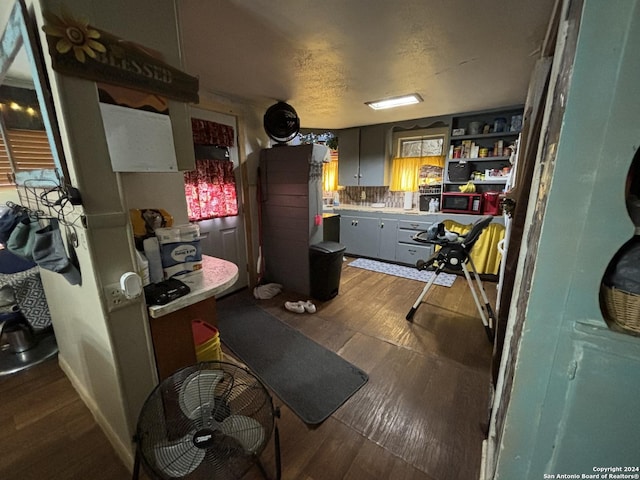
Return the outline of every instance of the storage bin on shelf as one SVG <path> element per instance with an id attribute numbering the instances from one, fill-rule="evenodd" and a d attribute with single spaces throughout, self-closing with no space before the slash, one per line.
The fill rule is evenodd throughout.
<path id="1" fill-rule="evenodd" d="M 214 361 L 222 361 L 222 352 L 220 342 L 219 332 L 215 327 L 204 321 L 197 319 L 192 321 L 192 330 L 197 362 Z"/>
<path id="2" fill-rule="evenodd" d="M 449 180 L 455 182 L 465 182 L 470 179 L 472 166 L 469 162 L 463 160 L 456 163 L 450 163 L 447 170 L 448 174 Z"/>

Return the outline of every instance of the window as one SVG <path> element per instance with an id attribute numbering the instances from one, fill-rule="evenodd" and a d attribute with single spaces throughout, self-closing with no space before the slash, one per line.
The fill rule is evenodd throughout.
<path id="1" fill-rule="evenodd" d="M 392 163 L 390 189 L 392 191 L 418 191 L 420 184 L 426 183 L 436 185 L 442 182 L 442 173 L 445 162 L 444 152 L 448 131 L 447 127 L 441 128 L 415 129 L 394 132 L 393 136 L 395 156 Z"/>
<path id="2" fill-rule="evenodd" d="M 0 136 L 0 187 L 5 187 L 14 186 L 13 176 L 14 172 L 23 171 L 44 169 L 51 170 L 55 169 L 55 163 L 51 151 L 47 135 L 45 131 L 37 130 L 21 130 L 13 129 L 7 131 L 11 154 L 11 160 L 1 134 Z"/>
<path id="3" fill-rule="evenodd" d="M 34 170 L 55 170 L 56 168 L 40 110 L 38 99 L 35 90 L 5 84 L 0 86 L 0 187 L 14 187 L 14 173 Z M 5 142 L 9 143 L 8 150 Z"/>
<path id="4" fill-rule="evenodd" d="M 410 157 L 438 156 L 443 154 L 444 136 L 440 135 L 436 136 L 425 136 L 401 138 L 398 143 L 398 156 L 403 158 Z"/>
<path id="5" fill-rule="evenodd" d="M 188 215 L 189 221 L 194 221 L 238 215 L 238 209 L 234 165 L 229 156 L 228 148 L 234 146 L 234 131 L 232 127 L 200 119 L 192 119 L 192 127 L 196 157 L 195 170 L 184 173 Z"/>

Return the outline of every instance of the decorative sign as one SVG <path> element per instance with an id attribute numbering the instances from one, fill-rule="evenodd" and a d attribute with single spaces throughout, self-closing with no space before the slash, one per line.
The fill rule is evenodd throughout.
<path id="1" fill-rule="evenodd" d="M 143 48 L 89 25 L 88 20 L 74 18 L 64 11 L 61 18 L 46 11 L 45 15 L 46 23 L 43 28 L 46 35 L 53 68 L 60 73 L 95 81 L 103 82 L 158 94 L 180 101 L 198 103 L 198 79 L 170 66 L 146 52 Z"/>

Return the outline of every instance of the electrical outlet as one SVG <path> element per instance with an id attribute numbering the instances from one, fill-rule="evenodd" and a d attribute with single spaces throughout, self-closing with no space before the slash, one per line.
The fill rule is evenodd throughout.
<path id="1" fill-rule="evenodd" d="M 126 298 L 124 292 L 121 288 L 120 283 L 114 283 L 108 285 L 104 287 L 104 291 L 107 304 L 108 311 L 110 312 L 116 310 L 125 306 L 131 302 L 132 300 Z"/>

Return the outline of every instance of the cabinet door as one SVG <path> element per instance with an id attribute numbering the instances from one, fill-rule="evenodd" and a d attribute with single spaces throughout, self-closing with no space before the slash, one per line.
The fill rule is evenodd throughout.
<path id="1" fill-rule="evenodd" d="M 379 224 L 379 243 L 378 258 L 385 260 L 395 260 L 397 237 L 397 233 L 398 221 L 394 219 L 381 218 Z"/>
<path id="2" fill-rule="evenodd" d="M 340 216 L 340 230 L 342 243 L 346 248 L 346 253 L 356 255 L 376 258 L 378 253 L 379 229 L 379 219 L 375 218 L 369 218 L 345 216 Z"/>
<path id="3" fill-rule="evenodd" d="M 384 125 L 374 125 L 360 128 L 360 135 L 359 176 L 359 186 L 379 186 L 388 185 L 388 170 L 386 150 L 386 129 Z"/>
<path id="4" fill-rule="evenodd" d="M 339 185 L 346 186 L 357 186 L 359 177 L 360 134 L 360 129 L 355 128 L 340 131 L 338 136 L 339 146 L 338 181 Z"/>

